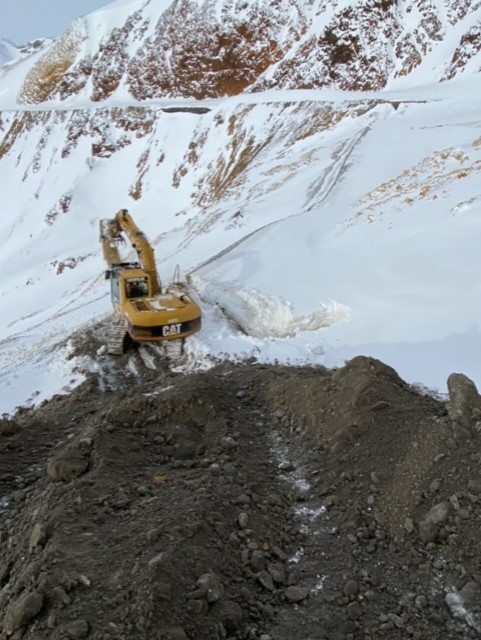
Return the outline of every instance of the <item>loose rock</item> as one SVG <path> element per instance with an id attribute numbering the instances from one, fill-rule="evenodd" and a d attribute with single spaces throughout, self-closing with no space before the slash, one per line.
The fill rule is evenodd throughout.
<path id="1" fill-rule="evenodd" d="M 43 596 L 39 593 L 34 591 L 28 592 L 19 597 L 10 607 L 7 612 L 4 621 L 4 630 L 7 635 L 12 635 L 14 631 L 28 624 L 41 611 L 43 604 Z"/>

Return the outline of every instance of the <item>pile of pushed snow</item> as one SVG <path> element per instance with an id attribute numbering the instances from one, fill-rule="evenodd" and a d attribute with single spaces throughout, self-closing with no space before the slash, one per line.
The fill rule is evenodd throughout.
<path id="1" fill-rule="evenodd" d="M 195 276 L 192 281 L 198 293 L 208 304 L 215 304 L 247 334 L 259 338 L 291 338 L 304 331 L 316 331 L 349 320 L 350 316 L 350 309 L 344 305 L 331 300 L 326 303 L 319 302 L 319 308 L 306 315 L 297 315 L 292 304 L 278 297 L 264 293 L 252 288 L 246 289 L 241 286 L 239 282 L 214 282 Z"/>

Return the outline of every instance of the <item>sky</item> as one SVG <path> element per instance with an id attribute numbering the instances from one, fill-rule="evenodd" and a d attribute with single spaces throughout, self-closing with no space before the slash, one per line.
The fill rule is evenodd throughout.
<path id="1" fill-rule="evenodd" d="M 87 14 L 109 3 L 107 0 L 33 0 L 14 0 L 0 0 L 0 38 L 7 39 L 18 45 L 30 40 L 41 37 L 56 37 L 62 34 L 73 19 Z"/>

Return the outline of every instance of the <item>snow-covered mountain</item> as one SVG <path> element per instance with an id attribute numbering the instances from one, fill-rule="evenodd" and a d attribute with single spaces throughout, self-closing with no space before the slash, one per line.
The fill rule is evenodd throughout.
<path id="1" fill-rule="evenodd" d="M 11 410 L 16 404 L 41 399 L 58 386 L 75 384 L 79 377 L 70 373 L 76 363 L 54 348 L 79 327 L 99 319 L 110 311 L 98 239 L 98 220 L 126 206 L 155 245 L 159 268 L 166 279 L 178 262 L 192 277 L 204 305 L 204 329 L 188 345 L 197 360 L 219 355 L 335 364 L 359 352 L 386 359 L 407 379 L 442 388 L 448 373 L 457 368 L 481 383 L 478 233 L 481 209 L 480 66 L 481 4 L 468 1 L 288 0 L 266 3 L 255 0 L 120 0 L 73 23 L 62 37 L 0 71 L 0 230 L 3 238 L 0 260 L 2 310 L 0 379 L 4 390 L 0 410 Z"/>
<path id="2" fill-rule="evenodd" d="M 40 38 L 25 43 L 21 45 L 16 45 L 9 41 L 4 39 L 0 39 L 0 67 L 8 63 L 12 63 L 18 60 L 40 52 L 52 43 L 52 39 Z"/>
<path id="3" fill-rule="evenodd" d="M 49 99 L 65 100 L 74 95 L 87 95 L 94 101 L 102 101 L 119 92 L 137 100 L 177 96 L 203 99 L 269 89 L 307 89 L 327 87 L 354 90 L 374 90 L 386 87 L 396 79 L 409 76 L 438 81 L 479 70 L 481 63 L 480 6 L 471 0 L 333 0 L 280 0 L 270 3 L 259 0 L 149 0 L 140 2 L 117 2 L 74 23 L 28 73 L 21 91 L 21 101 L 35 105 Z"/>
<path id="4" fill-rule="evenodd" d="M 4 65 L 5 63 L 10 62 L 14 60 L 19 57 L 19 52 L 16 46 L 6 40 L 0 38 L 0 67 Z"/>

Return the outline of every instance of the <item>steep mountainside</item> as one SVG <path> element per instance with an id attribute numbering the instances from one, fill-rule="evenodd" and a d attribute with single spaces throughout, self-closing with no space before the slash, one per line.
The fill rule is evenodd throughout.
<path id="1" fill-rule="evenodd" d="M 127 206 L 153 242 L 162 278 L 169 278 L 177 263 L 190 274 L 207 310 L 206 328 L 192 350 L 202 354 L 276 358 L 286 346 L 293 361 L 325 362 L 321 357 L 347 344 L 381 358 L 377 345 L 418 345 L 426 340 L 457 354 L 448 341 L 471 330 L 481 315 L 477 283 L 465 277 L 480 270 L 476 261 L 481 157 L 479 133 L 480 2 L 459 1 L 281 0 L 274 2 L 219 0 L 120 0 L 75 22 L 54 42 L 39 41 L 22 49 L 19 59 L 0 68 L 0 232 L 2 236 L 0 298 L 10 302 L 2 307 L 0 380 L 9 380 L 8 408 L 15 405 L 15 390 L 33 402 L 39 389 L 36 379 L 26 392 L 25 378 L 35 365 L 44 374 L 43 360 L 78 327 L 110 311 L 98 241 L 98 219 Z M 348 332 L 341 338 L 330 330 L 351 318 Z M 443 262 L 424 258 L 431 249 Z M 218 321 L 221 311 L 228 317 L 227 326 Z"/>
<path id="2" fill-rule="evenodd" d="M 442 52 L 443 64 L 433 71 L 432 80 L 449 79 L 466 71 L 478 72 L 481 66 L 480 43 L 481 4 L 473 0 L 446 0 L 437 2 L 421 0 L 316 0 L 278 0 L 268 3 L 257 0 L 247 0 L 241 3 L 235 0 L 150 0 L 106 9 L 74 23 L 37 63 L 28 75 L 21 92 L 21 102 L 32 104 L 55 98 L 65 99 L 80 92 L 88 94 L 93 101 L 103 101 L 121 87 L 137 100 L 170 96 L 210 98 L 273 88 L 309 88 L 330 87 L 367 90 L 384 88 L 392 79 L 410 74 L 437 52 Z"/>

